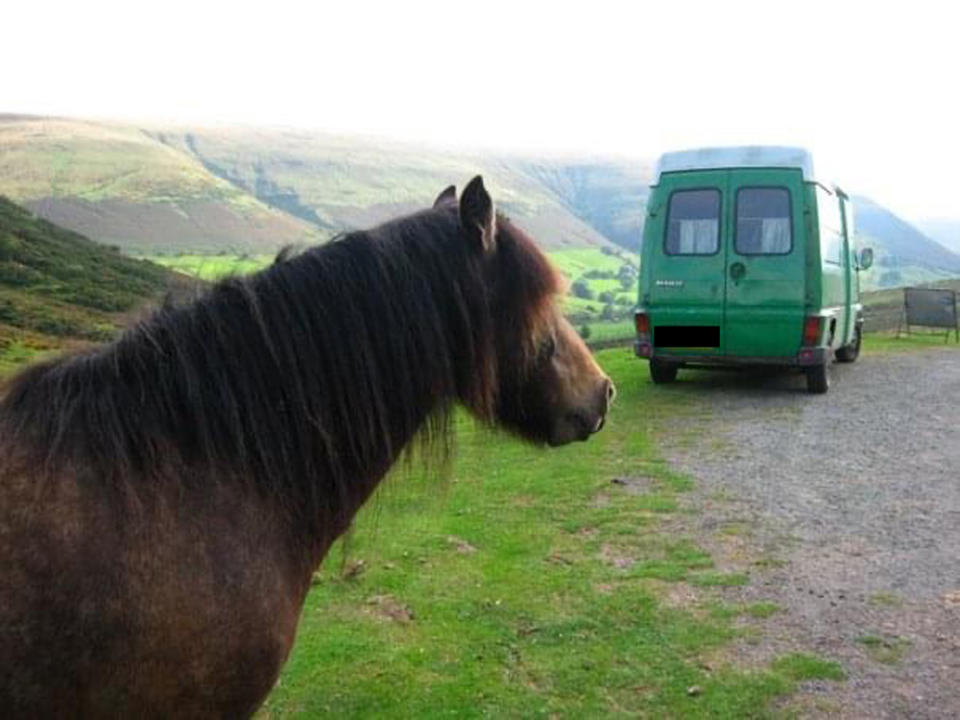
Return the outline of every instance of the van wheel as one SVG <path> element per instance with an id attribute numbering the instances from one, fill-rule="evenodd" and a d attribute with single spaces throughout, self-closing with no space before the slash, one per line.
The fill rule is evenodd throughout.
<path id="1" fill-rule="evenodd" d="M 829 388 L 829 378 L 828 367 L 826 363 L 812 366 L 805 369 L 808 392 L 814 394 L 822 394 L 827 392 Z"/>
<path id="2" fill-rule="evenodd" d="M 678 366 L 675 364 L 671 364 L 655 358 L 650 359 L 650 372 L 652 380 L 655 384 L 661 384 L 673 382 L 677 378 Z"/>
<path id="3" fill-rule="evenodd" d="M 862 340 L 862 329 L 858 325 L 855 330 L 855 338 L 851 343 L 838 349 L 835 354 L 836 358 L 839 362 L 850 363 L 855 361 L 858 357 L 860 352 Z"/>

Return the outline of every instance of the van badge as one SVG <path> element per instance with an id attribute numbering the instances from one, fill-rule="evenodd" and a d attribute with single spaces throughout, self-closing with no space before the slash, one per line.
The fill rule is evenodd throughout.
<path id="1" fill-rule="evenodd" d="M 684 287 L 684 280 L 656 280 L 655 285 L 658 287 Z"/>

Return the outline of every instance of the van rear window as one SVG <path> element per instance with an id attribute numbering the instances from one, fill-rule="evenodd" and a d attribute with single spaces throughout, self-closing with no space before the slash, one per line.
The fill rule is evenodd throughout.
<path id="1" fill-rule="evenodd" d="M 768 187 L 739 188 L 736 198 L 736 223 L 735 246 L 736 252 L 742 255 L 778 255 L 789 254 L 792 249 L 792 229 L 789 192 L 786 188 Z"/>
<path id="2" fill-rule="evenodd" d="M 720 191 L 715 189 L 678 190 L 671 194 L 669 202 L 664 249 L 668 255 L 712 255 L 719 251 Z"/>

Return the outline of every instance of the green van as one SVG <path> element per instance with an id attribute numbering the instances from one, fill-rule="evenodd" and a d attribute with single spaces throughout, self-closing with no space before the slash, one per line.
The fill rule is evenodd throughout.
<path id="1" fill-rule="evenodd" d="M 853 210 L 847 194 L 815 175 L 812 156 L 804 149 L 786 147 L 706 148 L 665 154 L 656 165 L 643 234 L 639 299 L 636 315 L 636 355 L 649 361 L 654 383 L 672 382 L 680 367 L 773 365 L 803 369 L 810 393 L 827 392 L 830 361 L 853 362 L 859 353 L 863 322 L 859 274 L 873 263 L 869 248 L 858 255 L 853 248 Z"/>

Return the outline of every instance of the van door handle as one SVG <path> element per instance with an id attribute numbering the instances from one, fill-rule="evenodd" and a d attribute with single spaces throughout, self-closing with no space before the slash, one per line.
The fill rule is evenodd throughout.
<path id="1" fill-rule="evenodd" d="M 729 270 L 730 276 L 736 285 L 746 275 L 746 268 L 744 264 L 740 262 L 737 262 L 730 265 Z"/>

